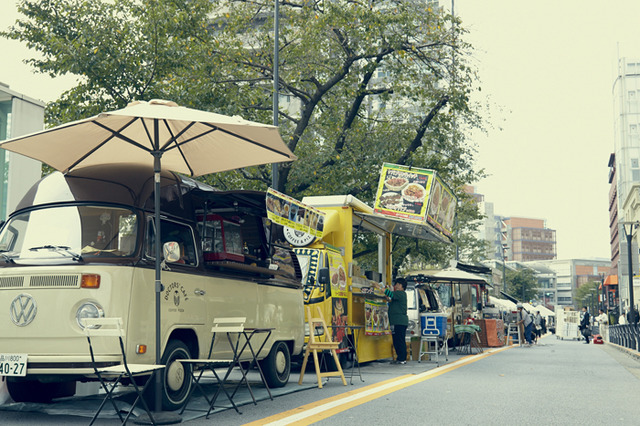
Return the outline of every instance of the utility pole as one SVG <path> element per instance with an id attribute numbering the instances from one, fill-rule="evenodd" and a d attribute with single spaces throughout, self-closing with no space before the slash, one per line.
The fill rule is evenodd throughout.
<path id="1" fill-rule="evenodd" d="M 274 0 L 274 59 L 273 82 L 273 125 L 277 127 L 279 126 L 279 0 Z M 279 179 L 278 163 L 272 163 L 272 188 L 278 191 Z"/>

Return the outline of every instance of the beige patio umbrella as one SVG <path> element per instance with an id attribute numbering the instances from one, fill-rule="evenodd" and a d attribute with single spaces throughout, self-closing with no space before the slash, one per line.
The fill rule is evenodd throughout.
<path id="1" fill-rule="evenodd" d="M 75 168 L 101 164 L 132 163 L 154 165 L 155 191 L 156 256 L 155 265 L 156 318 L 156 363 L 161 360 L 160 311 L 161 272 L 160 201 L 160 168 L 194 176 L 265 164 L 292 161 L 297 158 L 284 143 L 276 127 L 224 115 L 181 107 L 170 101 L 154 100 L 148 102 L 134 102 L 120 110 L 101 113 L 93 117 L 1 142 L 0 147 L 43 162 L 62 172 L 67 172 Z M 157 388 L 156 397 L 157 404 L 161 395 Z"/>
<path id="2" fill-rule="evenodd" d="M 69 123 L 47 130 L 1 142 L 0 147 L 41 161 L 63 172 L 90 165 L 115 163 L 135 163 L 150 164 L 156 154 L 162 157 L 162 168 L 189 175 L 196 176 L 256 165 L 292 161 L 297 159 L 282 140 L 276 127 L 242 119 L 178 106 L 173 102 L 156 100 L 148 102 L 135 102 L 123 109 L 102 113 L 90 118 Z"/>

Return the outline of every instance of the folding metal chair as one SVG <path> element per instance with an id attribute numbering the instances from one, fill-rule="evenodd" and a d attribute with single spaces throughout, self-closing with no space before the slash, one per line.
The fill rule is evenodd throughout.
<path id="1" fill-rule="evenodd" d="M 92 318 L 83 320 L 84 329 L 87 337 L 93 368 L 96 375 L 106 393 L 105 397 L 92 419 L 90 425 L 94 423 L 107 401 L 112 404 L 122 424 L 127 422 L 138 402 L 141 401 L 151 421 L 155 425 L 155 420 L 143 396 L 146 387 L 153 382 L 152 377 L 156 371 L 164 369 L 165 365 L 143 364 L 131 364 L 127 362 L 123 340 L 125 335 L 121 318 Z M 137 396 L 125 418 L 123 418 L 117 405 L 113 393 L 117 385 L 122 383 L 127 378 L 135 389 Z M 122 357 L 122 364 L 106 367 L 99 367 L 96 358 L 96 348 L 101 348 L 97 356 L 107 353 L 112 356 L 116 353 Z M 144 376 L 150 376 L 141 390 L 135 379 Z M 115 338 L 112 343 L 105 342 L 105 338 L 110 338 L 118 337 L 119 349 L 115 349 Z M 107 382 L 112 382 L 111 387 L 107 386 Z"/>
<path id="2" fill-rule="evenodd" d="M 234 367 L 238 365 L 243 377 L 242 381 L 246 382 L 246 374 L 240 365 L 240 353 L 238 350 L 240 338 L 244 331 L 245 317 L 231 317 L 229 318 L 216 318 L 213 322 L 211 342 L 207 358 L 197 359 L 190 359 L 178 360 L 182 363 L 191 364 L 193 368 L 190 369 L 192 378 L 194 385 L 180 413 L 184 412 L 196 388 L 200 391 L 209 405 L 209 407 L 206 417 L 207 418 L 213 409 L 216 401 L 221 391 L 226 395 L 231 404 L 238 414 L 242 414 L 233 400 L 233 395 L 229 394 L 225 387 L 226 380 Z M 212 358 L 214 345 L 216 341 L 216 338 L 219 333 L 226 333 L 232 354 L 232 358 Z M 218 384 L 218 389 L 210 400 L 200 383 L 201 378 L 206 370 L 210 370 L 213 374 Z M 216 371 L 217 368 L 226 368 L 225 374 L 222 378 Z M 232 333 L 237 336 L 234 342 L 231 336 Z M 198 376 L 195 375 L 196 371 L 199 372 Z"/>

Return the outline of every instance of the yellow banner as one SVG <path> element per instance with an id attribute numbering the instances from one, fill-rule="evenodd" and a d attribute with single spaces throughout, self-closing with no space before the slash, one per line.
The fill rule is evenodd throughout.
<path id="1" fill-rule="evenodd" d="M 277 191 L 269 187 L 266 196 L 266 207 L 268 219 L 275 223 L 288 227 L 294 230 L 306 233 L 314 236 L 318 238 L 322 238 L 325 217 L 325 213 Z"/>
<path id="2" fill-rule="evenodd" d="M 342 256 L 339 254 L 331 251 L 327 251 L 330 274 L 331 290 L 333 297 L 347 297 L 348 294 L 347 289 L 347 276 Z"/>
<path id="3" fill-rule="evenodd" d="M 382 335 L 391 334 L 390 330 L 388 314 L 388 304 L 381 302 L 377 302 L 370 300 L 365 300 L 365 335 Z"/>

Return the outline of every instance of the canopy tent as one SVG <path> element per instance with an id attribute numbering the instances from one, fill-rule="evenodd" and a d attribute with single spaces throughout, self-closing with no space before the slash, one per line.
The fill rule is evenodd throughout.
<path id="1" fill-rule="evenodd" d="M 474 274 L 455 268 L 447 268 L 442 270 L 430 270 L 416 271 L 407 275 L 424 275 L 431 282 L 457 283 L 462 284 L 478 284 L 485 285 L 492 288 L 487 279 L 481 276 Z"/>
<path id="2" fill-rule="evenodd" d="M 489 299 L 489 303 L 495 305 L 495 307 L 501 310 L 502 311 L 515 311 L 516 309 L 516 304 L 510 301 L 505 299 L 501 299 L 496 297 L 490 296 Z"/>
<path id="3" fill-rule="evenodd" d="M 533 314 L 537 311 L 540 311 L 541 316 L 545 316 L 546 317 L 551 316 L 555 316 L 555 313 L 547 308 L 541 305 L 534 306 L 528 303 L 524 303 L 523 305 L 529 312 Z"/>

